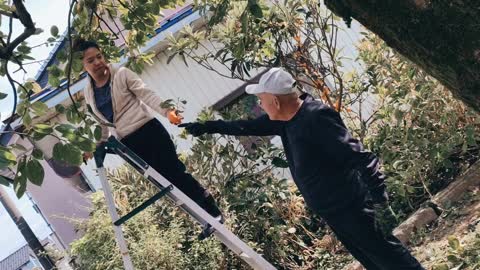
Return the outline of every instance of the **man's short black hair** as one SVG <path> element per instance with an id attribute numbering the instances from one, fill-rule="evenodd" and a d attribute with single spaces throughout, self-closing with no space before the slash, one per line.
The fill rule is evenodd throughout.
<path id="1" fill-rule="evenodd" d="M 99 46 L 96 42 L 92 41 L 88 41 L 81 39 L 77 39 L 79 40 L 76 40 L 74 45 L 73 46 L 74 51 L 77 52 L 83 53 L 86 50 L 90 48 L 96 48 L 99 50 L 100 50 Z"/>

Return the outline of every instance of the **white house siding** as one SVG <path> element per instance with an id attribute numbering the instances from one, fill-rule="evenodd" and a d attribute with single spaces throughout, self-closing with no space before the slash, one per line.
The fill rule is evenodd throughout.
<path id="1" fill-rule="evenodd" d="M 223 77 L 212 71 L 210 71 L 194 62 L 187 60 L 188 66 L 186 66 L 183 60 L 177 56 L 167 65 L 167 61 L 169 54 L 166 52 L 162 52 L 156 56 L 154 64 L 146 68 L 140 76 L 148 86 L 164 99 L 183 100 L 187 101 L 184 112 L 185 122 L 194 121 L 199 113 L 204 109 L 213 105 L 240 87 L 244 82 L 240 80 Z M 177 127 L 171 124 L 163 117 L 157 116 L 172 135 L 177 135 L 181 130 Z M 224 74 L 228 75 L 229 71 L 223 66 L 217 64 L 214 66 Z M 178 140 L 178 147 L 183 150 L 187 148 L 189 144 Z M 209 42 L 204 42 L 205 46 L 212 47 Z M 252 71 L 252 77 L 258 72 Z"/>

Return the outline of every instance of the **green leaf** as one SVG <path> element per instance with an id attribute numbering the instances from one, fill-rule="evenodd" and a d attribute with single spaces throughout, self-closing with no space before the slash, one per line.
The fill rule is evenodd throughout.
<path id="1" fill-rule="evenodd" d="M 16 162 L 16 158 L 14 154 L 8 149 L 2 147 L 1 149 L 0 147 L 0 162 L 11 164 Z"/>
<path id="2" fill-rule="evenodd" d="M 29 54 L 31 52 L 31 48 L 27 45 L 25 44 L 27 43 L 22 43 L 21 45 L 17 47 L 17 51 L 23 54 Z"/>
<path id="3" fill-rule="evenodd" d="M 21 198 L 24 194 L 26 190 L 27 184 L 27 178 L 23 173 L 22 175 L 18 175 L 15 179 L 14 184 L 14 189 L 16 194 L 18 198 Z"/>
<path id="4" fill-rule="evenodd" d="M 208 23 L 209 26 L 211 26 L 215 25 L 224 19 L 225 15 L 227 14 L 227 10 L 229 6 L 229 0 L 223 0 L 217 7 L 215 11 L 214 9 L 213 15 L 210 19 Z"/>
<path id="5" fill-rule="evenodd" d="M 60 85 L 60 81 L 58 77 L 50 76 L 49 75 L 48 82 L 51 86 L 55 88 L 59 86 Z"/>
<path id="6" fill-rule="evenodd" d="M 6 4 L 4 0 L 3 0 L 1 1 L 0 2 L 0 9 L 4 10 L 5 11 L 12 11 L 12 7 L 10 7 L 10 6 Z"/>
<path id="7" fill-rule="evenodd" d="M 74 123 L 74 114 L 72 110 L 71 109 L 67 109 L 65 114 L 66 114 L 67 121 L 71 123 Z"/>
<path id="8" fill-rule="evenodd" d="M 73 64 L 72 67 L 73 71 L 77 72 L 81 72 L 83 69 L 83 64 L 81 60 L 81 59 L 74 58 L 73 60 Z"/>
<path id="9" fill-rule="evenodd" d="M 29 91 L 32 90 L 33 86 L 33 83 L 31 82 L 27 82 L 24 84 L 24 88 Z"/>
<path id="10" fill-rule="evenodd" d="M 33 81 L 32 84 L 32 89 L 34 93 L 38 93 L 42 91 L 42 88 L 41 87 L 37 82 Z"/>
<path id="11" fill-rule="evenodd" d="M 33 149 L 32 154 L 33 157 L 40 160 L 43 159 L 44 159 L 44 155 L 42 151 L 39 149 L 35 149 L 37 148 Z"/>
<path id="12" fill-rule="evenodd" d="M 10 148 L 16 149 L 23 152 L 27 151 L 27 150 L 23 145 L 19 144 L 13 144 L 9 146 L 12 147 Z"/>
<path id="13" fill-rule="evenodd" d="M 25 163 L 26 165 L 25 158 L 22 158 L 19 162 L 17 169 L 17 172 L 15 176 L 14 183 L 14 191 L 15 191 L 18 198 L 22 197 L 26 190 L 27 182 L 26 171 L 25 173 L 26 168 Z"/>
<path id="14" fill-rule="evenodd" d="M 56 58 L 56 59 L 62 63 L 66 62 L 67 60 L 67 55 L 65 50 L 61 50 L 57 53 Z"/>
<path id="15" fill-rule="evenodd" d="M 32 137 L 35 141 L 39 141 L 46 137 L 46 136 L 50 134 L 48 133 L 38 132 L 34 132 L 32 133 Z"/>
<path id="16" fill-rule="evenodd" d="M 179 53 L 179 54 L 183 61 L 186 66 L 188 67 L 188 65 L 185 55 L 183 53 Z"/>
<path id="17" fill-rule="evenodd" d="M 135 37 L 135 38 L 137 42 L 137 43 L 142 44 L 146 36 L 145 35 L 143 32 L 138 32 L 136 36 Z"/>
<path id="18" fill-rule="evenodd" d="M 59 30 L 57 26 L 53 25 L 50 30 L 51 35 L 55 37 L 58 37 Z"/>
<path id="19" fill-rule="evenodd" d="M 77 166 L 81 164 L 83 160 L 81 151 L 76 147 L 75 146 L 70 144 L 64 145 L 60 142 L 56 144 L 55 145 L 53 149 L 53 158 L 58 161 L 63 162 L 69 165 L 72 165 Z"/>
<path id="20" fill-rule="evenodd" d="M 10 183 L 7 179 L 0 175 L 0 184 L 8 187 L 10 184 Z"/>
<path id="21" fill-rule="evenodd" d="M 23 124 L 28 127 L 29 126 L 32 124 L 32 119 L 29 113 L 27 112 L 26 112 L 23 117 Z"/>
<path id="22" fill-rule="evenodd" d="M 10 163 L 8 163 L 4 161 L 0 160 L 0 170 L 5 169 L 9 167 Z"/>
<path id="23" fill-rule="evenodd" d="M 8 95 L 8 94 L 0 92 L 0 100 L 5 99 Z"/>
<path id="24" fill-rule="evenodd" d="M 257 0 L 249 0 L 248 2 L 248 6 L 250 13 L 256 17 L 257 18 L 262 18 L 263 16 L 263 12 L 261 8 L 258 4 Z"/>
<path id="25" fill-rule="evenodd" d="M 451 235 L 449 236 L 448 237 L 448 243 L 451 248 L 455 250 L 459 250 L 460 248 L 460 243 L 459 241 L 455 236 Z"/>
<path id="26" fill-rule="evenodd" d="M 45 124 L 35 124 L 33 128 L 35 132 L 42 134 L 43 134 L 47 135 L 52 133 L 53 132 L 53 128 L 49 125 Z"/>
<path id="27" fill-rule="evenodd" d="M 160 107 L 164 109 L 169 109 L 173 107 L 175 107 L 175 106 L 172 99 L 168 99 L 166 100 L 162 102 L 161 101 Z"/>
<path id="28" fill-rule="evenodd" d="M 32 103 L 31 107 L 35 113 L 39 116 L 43 116 L 48 110 L 48 106 L 44 103 L 40 101 L 39 101 Z"/>
<path id="29" fill-rule="evenodd" d="M 43 183 L 43 180 L 45 175 L 44 170 L 42 166 L 39 161 L 35 159 L 31 159 L 27 164 L 26 167 L 26 171 L 27 177 L 30 181 L 31 182 L 36 185 L 39 186 Z"/>
<path id="30" fill-rule="evenodd" d="M 53 66 L 49 66 L 47 69 L 49 72 L 49 77 L 57 77 L 57 78 L 63 75 L 63 71 L 57 66 L 55 65 L 51 65 Z"/>
<path id="31" fill-rule="evenodd" d="M 99 125 L 98 124 L 95 128 L 94 133 L 94 137 L 96 141 L 97 141 L 101 140 L 102 134 L 102 127 Z"/>
<path id="32" fill-rule="evenodd" d="M 58 113 L 63 114 L 65 111 L 65 107 L 63 105 L 59 104 L 55 106 L 55 109 Z"/>
<path id="33" fill-rule="evenodd" d="M 272 159 L 272 163 L 275 167 L 284 168 L 288 168 L 289 166 L 288 167 L 288 162 L 285 160 L 279 157 L 275 157 Z"/>
<path id="34" fill-rule="evenodd" d="M 450 269 L 448 265 L 449 264 L 443 263 L 442 263 L 440 264 L 434 265 L 432 268 L 432 270 L 448 270 Z"/>
<path id="35" fill-rule="evenodd" d="M 242 28 L 242 34 L 243 32 L 246 36 L 248 29 L 248 16 L 247 12 L 244 12 L 241 17 L 240 19 Z"/>
<path id="36" fill-rule="evenodd" d="M 459 259 L 455 254 L 448 254 L 447 256 L 447 260 L 452 263 L 458 263 L 460 261 L 460 257 Z"/>
<path id="37" fill-rule="evenodd" d="M 168 57 L 167 62 L 167 64 L 171 64 L 170 63 L 174 58 L 177 54 L 176 52 L 174 53 Z"/>
<path id="38" fill-rule="evenodd" d="M 21 55 L 19 58 L 18 56 L 19 60 L 23 60 L 21 61 L 26 60 L 34 60 L 36 59 L 32 57 L 27 55 Z"/>
<path id="39" fill-rule="evenodd" d="M 77 129 L 72 125 L 68 124 L 61 124 L 56 127 L 55 126 L 55 131 L 56 130 L 61 133 L 64 134 L 75 133 L 73 132 Z"/>
<path id="40" fill-rule="evenodd" d="M 95 151 L 96 145 L 91 140 L 81 137 L 77 137 L 72 143 L 76 146 L 81 150 L 85 152 L 91 152 Z"/>

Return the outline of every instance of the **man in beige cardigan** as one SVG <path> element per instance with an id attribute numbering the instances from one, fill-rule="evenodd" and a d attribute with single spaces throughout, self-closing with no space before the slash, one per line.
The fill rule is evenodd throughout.
<path id="1" fill-rule="evenodd" d="M 145 105 L 162 115 L 169 118 L 170 122 L 178 125 L 182 117 L 173 109 L 162 108 L 162 99 L 149 89 L 137 74 L 125 67 L 115 68 L 107 63 L 98 45 L 91 41 L 77 41 L 74 50 L 81 52 L 83 65 L 89 76 L 90 81 L 84 90 L 86 102 L 102 126 L 102 141 L 114 132 L 121 141 L 157 171 L 214 217 L 222 221 L 222 215 L 213 198 L 206 189 L 201 186 L 186 170 L 185 166 L 178 158 L 175 147 L 167 131 L 160 122 L 149 113 Z M 207 237 L 212 233 L 211 227 L 207 227 L 202 232 L 200 239 Z"/>

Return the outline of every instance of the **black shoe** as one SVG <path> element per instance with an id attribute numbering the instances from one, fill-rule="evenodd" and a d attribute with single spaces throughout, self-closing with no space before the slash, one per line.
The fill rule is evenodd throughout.
<path id="1" fill-rule="evenodd" d="M 215 230 L 210 224 L 206 224 L 202 230 L 202 231 L 198 237 L 198 240 L 202 241 L 203 240 L 211 236 L 215 231 Z M 223 215 L 220 215 L 214 218 L 217 220 L 218 220 L 218 222 L 222 224 L 224 223 L 224 219 Z"/>

